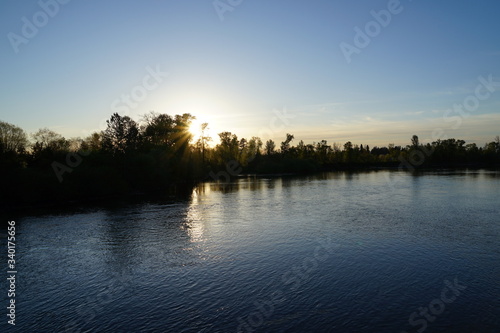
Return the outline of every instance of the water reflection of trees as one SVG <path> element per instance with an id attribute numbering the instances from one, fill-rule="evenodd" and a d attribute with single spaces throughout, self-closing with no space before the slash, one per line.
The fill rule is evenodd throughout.
<path id="1" fill-rule="evenodd" d="M 100 242 L 110 254 L 107 260 L 118 268 L 137 266 L 146 268 L 158 267 L 159 263 L 170 266 L 197 264 L 202 256 L 207 239 L 224 235 L 224 226 L 213 221 L 225 222 L 240 221 L 246 209 L 261 209 L 272 212 L 275 203 L 286 209 L 310 209 L 308 202 L 321 202 L 321 207 L 337 227 L 363 233 L 391 233 L 398 230 L 403 234 L 426 238 L 441 237 L 445 239 L 470 239 L 470 231 L 492 233 L 492 230 L 481 230 L 477 222 L 492 214 L 487 212 L 478 220 L 479 214 L 470 202 L 464 202 L 460 195 L 468 185 L 468 180 L 479 180 L 482 186 L 490 187 L 488 180 L 497 180 L 499 173 L 492 171 L 469 171 L 463 172 L 404 173 L 396 171 L 343 172 L 331 172 L 299 177 L 260 178 L 256 177 L 239 178 L 229 183 L 204 182 L 194 187 L 189 200 L 168 203 L 154 202 L 138 204 L 125 208 L 107 209 Z M 457 212 L 462 216 L 470 216 L 472 221 L 468 231 L 463 228 L 469 222 L 461 222 L 461 226 L 450 235 L 450 228 L 455 224 L 450 220 Z M 362 200 L 354 200 L 352 196 L 360 193 Z M 476 192 L 482 189 L 474 181 Z M 451 183 L 447 180 L 451 177 L 455 180 Z"/>
<path id="2" fill-rule="evenodd" d="M 356 172 L 346 171 L 324 172 L 308 175 L 292 175 L 271 177 L 267 176 L 255 176 L 241 177 L 229 182 L 209 182 L 198 184 L 195 189 L 205 194 L 208 190 L 214 192 L 231 193 L 243 190 L 260 191 L 268 189 L 292 187 L 299 186 L 304 186 L 308 183 L 314 181 L 341 180 L 343 181 L 357 179 L 360 174 L 374 174 L 388 171 L 376 170 L 369 171 L 360 171 Z"/>

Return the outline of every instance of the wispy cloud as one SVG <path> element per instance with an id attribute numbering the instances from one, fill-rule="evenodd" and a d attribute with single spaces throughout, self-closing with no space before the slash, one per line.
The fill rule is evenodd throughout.
<path id="1" fill-rule="evenodd" d="M 294 134 L 297 140 L 303 139 L 305 143 L 317 142 L 323 138 L 330 143 L 334 142 L 343 144 L 348 141 L 358 144 L 365 144 L 381 146 L 391 143 L 398 145 L 406 145 L 410 143 L 410 139 L 413 134 L 418 135 L 422 142 L 434 142 L 433 131 L 440 128 L 447 138 L 458 138 L 481 145 L 492 140 L 496 135 L 500 135 L 500 130 L 497 125 L 500 121 L 500 114 L 494 113 L 473 115 L 463 121 L 462 125 L 457 129 L 451 129 L 452 124 L 445 121 L 440 114 L 430 117 L 411 120 L 393 120 L 369 116 L 339 117 L 324 125 L 318 125 L 313 128 L 306 126 L 295 126 L 289 130 Z"/>

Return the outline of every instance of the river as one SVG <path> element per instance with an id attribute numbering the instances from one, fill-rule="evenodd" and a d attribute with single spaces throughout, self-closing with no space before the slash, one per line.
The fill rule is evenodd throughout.
<path id="1" fill-rule="evenodd" d="M 196 187 L 188 200 L 147 200 L 64 210 L 16 214 L 17 273 L 16 290 L 16 326 L 7 325 L 5 313 L 1 325 L 17 332 L 238 332 L 464 332 L 500 332 L 500 172 L 482 170 L 429 172 L 416 175 L 399 171 L 342 172 L 300 177 L 266 178 L 241 178 L 230 184 L 204 183 Z M 2 307 L 7 314 L 7 285 L 3 283 Z M 7 242 L 2 236 L 2 250 Z"/>

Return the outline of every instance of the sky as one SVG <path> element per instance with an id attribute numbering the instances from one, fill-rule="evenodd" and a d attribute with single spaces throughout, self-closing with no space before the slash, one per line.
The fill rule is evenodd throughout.
<path id="1" fill-rule="evenodd" d="M 408 145 L 412 135 L 417 134 L 422 142 L 432 142 L 438 139 L 457 138 L 482 145 L 500 134 L 500 2 L 496 0 L 400 0 L 381 1 L 321 0 L 312 1 L 256 0 L 119 0 L 45 0 L 35 1 L 1 0 L 0 8 L 0 120 L 20 126 L 30 134 L 45 126 L 67 137 L 83 137 L 105 128 L 105 122 L 115 112 L 132 117 L 136 122 L 151 111 L 173 115 L 187 112 L 196 116 L 198 122 L 208 122 L 212 137 L 225 130 L 246 138 L 254 136 L 283 142 L 287 132 L 295 136 L 294 145 L 301 139 L 308 143 L 324 140 L 342 145 L 347 141 L 374 146 Z"/>

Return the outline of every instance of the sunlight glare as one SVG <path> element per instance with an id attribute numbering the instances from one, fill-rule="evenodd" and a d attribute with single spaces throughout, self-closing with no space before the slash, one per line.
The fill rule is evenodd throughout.
<path id="1" fill-rule="evenodd" d="M 204 121 L 199 118 L 199 116 L 194 115 L 196 116 L 196 120 L 195 118 L 190 125 L 189 130 L 193 136 L 193 142 L 195 142 L 201 137 L 202 133 L 201 127 L 204 122 Z"/>

